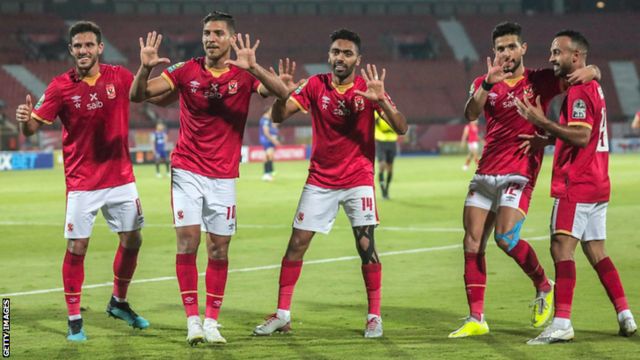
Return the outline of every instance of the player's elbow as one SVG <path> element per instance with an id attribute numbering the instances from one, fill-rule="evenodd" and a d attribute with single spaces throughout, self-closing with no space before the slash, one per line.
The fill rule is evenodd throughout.
<path id="1" fill-rule="evenodd" d="M 144 101 L 144 98 L 135 93 L 130 93 L 129 96 L 129 100 L 132 102 L 136 103 L 140 103 Z"/>
<path id="2" fill-rule="evenodd" d="M 399 135 L 404 135 L 406 134 L 408 130 L 408 126 L 406 122 L 402 124 L 396 129 L 396 133 Z"/>

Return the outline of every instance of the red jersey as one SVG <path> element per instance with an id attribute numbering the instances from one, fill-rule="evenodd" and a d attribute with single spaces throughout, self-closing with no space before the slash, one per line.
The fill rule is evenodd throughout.
<path id="1" fill-rule="evenodd" d="M 520 79 L 506 80 L 495 84 L 489 92 L 484 109 L 484 113 L 487 120 L 486 128 L 485 145 L 477 170 L 478 174 L 498 175 L 515 174 L 526 176 L 534 185 L 542 163 L 543 150 L 532 152 L 527 156 L 523 156 L 518 149 L 523 140 L 518 138 L 518 134 L 532 134 L 536 132 L 543 133 L 543 131 L 530 123 L 518 114 L 515 104 L 516 97 L 522 100 L 525 95 L 534 104 L 537 96 L 541 96 L 542 109 L 546 112 L 551 100 L 561 92 L 560 81 L 554 74 L 552 69 L 532 70 L 526 68 L 523 75 Z M 487 75 L 476 78 L 470 90 L 471 96 L 480 85 Z"/>
<path id="2" fill-rule="evenodd" d="M 99 74 L 92 78 L 79 79 L 77 72 L 73 69 L 54 78 L 43 95 L 33 109 L 32 116 L 43 123 L 50 124 L 59 116 L 63 125 L 62 143 L 67 191 L 87 191 L 119 186 L 133 182 L 134 178 L 128 146 L 129 112 L 129 92 L 133 77 L 130 71 L 120 66 L 100 64 Z"/>
<path id="3" fill-rule="evenodd" d="M 569 87 L 561 109 L 559 123 L 563 125 L 588 127 L 591 131 L 590 139 L 588 145 L 584 148 L 573 146 L 559 139 L 556 141 L 551 190 L 551 197 L 566 198 L 571 202 L 591 203 L 608 201 L 610 194 L 610 182 L 608 172 L 609 149 L 606 116 L 606 106 L 603 92 L 599 84 L 595 80 L 590 82 Z"/>
<path id="4" fill-rule="evenodd" d="M 375 147 L 374 134 L 375 123 L 373 111 L 381 111 L 377 103 L 372 102 L 360 95 L 355 94 L 355 90 L 367 91 L 366 81 L 357 75 L 352 84 L 340 86 L 333 85 L 331 74 L 319 74 L 311 77 L 292 94 L 290 99 L 295 102 L 304 113 L 311 112 L 313 136 L 309 173 L 307 183 L 325 188 L 340 189 L 373 184 Z"/>
<path id="5" fill-rule="evenodd" d="M 180 122 L 179 137 L 171 157 L 172 166 L 209 177 L 218 178 L 238 178 L 242 141 L 252 93 L 257 91 L 260 82 L 248 72 L 231 65 L 227 70 L 220 72 L 205 67 L 205 61 L 203 56 L 169 66 L 161 75 L 170 85 L 172 89 L 177 89 L 180 95 Z"/>
<path id="6" fill-rule="evenodd" d="M 478 142 L 479 138 L 478 133 L 478 128 L 477 124 L 470 124 L 472 123 L 465 125 L 465 130 L 468 131 L 467 134 L 467 142 L 469 143 Z"/>

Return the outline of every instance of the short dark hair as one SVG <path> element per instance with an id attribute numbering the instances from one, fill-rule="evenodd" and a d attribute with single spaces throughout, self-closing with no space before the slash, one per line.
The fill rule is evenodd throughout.
<path id="1" fill-rule="evenodd" d="M 228 27 L 231 32 L 235 33 L 235 20 L 233 16 L 227 13 L 219 11 L 213 11 L 205 16 L 202 21 L 203 26 L 204 25 L 212 21 L 222 21 L 226 23 Z"/>
<path id="2" fill-rule="evenodd" d="M 361 44 L 361 40 L 358 34 L 350 30 L 346 29 L 343 29 L 345 28 L 334 31 L 330 36 L 330 38 L 332 43 L 339 39 L 346 40 L 353 42 L 356 46 L 356 47 L 359 53 L 360 52 Z"/>
<path id="3" fill-rule="evenodd" d="M 522 38 L 521 34 L 522 30 L 521 26 L 517 23 L 504 21 L 496 25 L 492 32 L 492 43 L 495 43 L 496 38 L 501 37 L 507 35 L 515 35 L 518 37 L 518 41 L 522 42 Z"/>
<path id="4" fill-rule="evenodd" d="M 588 52 L 589 48 L 589 43 L 585 36 L 581 33 L 575 30 L 567 29 L 562 30 L 555 34 L 555 38 L 565 36 L 570 38 L 572 42 L 576 47 L 578 49 L 584 52 Z"/>
<path id="5" fill-rule="evenodd" d="M 101 41 L 102 32 L 100 27 L 95 23 L 91 21 L 78 21 L 72 25 L 69 29 L 69 43 L 72 43 L 72 38 L 76 35 L 80 33 L 91 32 L 95 34 L 97 39 L 97 43 L 99 44 L 103 41 Z"/>

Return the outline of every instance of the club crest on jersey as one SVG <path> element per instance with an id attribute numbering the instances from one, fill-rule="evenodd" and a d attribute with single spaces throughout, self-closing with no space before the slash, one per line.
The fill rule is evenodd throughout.
<path id="1" fill-rule="evenodd" d="M 41 107 L 45 100 L 45 95 L 44 93 L 34 107 L 35 110 L 37 110 Z"/>
<path id="2" fill-rule="evenodd" d="M 230 80 L 228 84 L 228 94 L 233 95 L 231 94 L 236 94 L 238 90 L 238 84 L 237 80 Z"/>
<path id="3" fill-rule="evenodd" d="M 183 66 L 184 64 L 184 62 L 179 62 L 167 68 L 167 70 L 170 74 L 171 73 L 177 69 Z"/>
<path id="4" fill-rule="evenodd" d="M 360 112 L 364 110 L 365 109 L 365 105 L 364 98 L 361 96 L 355 96 L 354 98 L 355 110 L 358 112 Z"/>
<path id="5" fill-rule="evenodd" d="M 530 85 L 527 85 L 523 90 L 523 97 L 530 98 L 532 98 L 534 95 L 533 91 Z"/>
<path id="6" fill-rule="evenodd" d="M 115 99 L 116 97 L 116 93 L 114 84 L 107 84 L 106 87 L 106 91 L 108 99 Z"/>
<path id="7" fill-rule="evenodd" d="M 570 116 L 574 119 L 586 119 L 586 106 L 585 102 L 581 99 L 578 99 L 573 102 L 572 109 L 572 116 Z"/>

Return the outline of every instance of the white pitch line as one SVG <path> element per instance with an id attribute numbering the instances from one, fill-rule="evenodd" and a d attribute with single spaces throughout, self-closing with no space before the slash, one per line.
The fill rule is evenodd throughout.
<path id="1" fill-rule="evenodd" d="M 437 251 L 454 249 L 463 247 L 460 245 L 450 245 L 448 246 L 443 246 L 426 248 L 422 248 L 387 252 L 378 254 L 381 256 L 388 256 L 417 253 Z M 21 296 L 41 294 L 56 292 L 62 292 L 64 288 L 54 288 L 50 289 L 36 290 L 31 291 L 0 294 L 1 297 Z M 358 256 L 346 256 L 344 257 L 331 258 L 305 261 L 304 264 L 307 265 L 319 264 L 355 260 L 361 258 Z M 236 269 L 230 269 L 229 273 L 251 272 L 258 271 L 276 269 L 280 268 L 280 264 L 271 265 Z M 176 280 L 176 276 L 169 276 L 163 277 L 145 279 L 133 280 L 132 283 L 143 283 Z M 107 282 L 105 283 L 101 283 L 83 286 L 83 289 L 89 289 L 114 286 L 112 282 Z M 202 272 L 198 276 L 204 276 L 206 272 Z"/>
<path id="2" fill-rule="evenodd" d="M 460 244 L 435 247 L 412 249 L 380 253 L 379 256 L 389 256 L 429 252 L 455 249 L 463 247 Z M 64 288 L 53 288 L 47 289 L 1 294 L 0 295 L 2 297 L 35 295 L 56 292 L 62 292 Z M 332 258 L 304 261 L 305 265 L 321 264 L 359 259 L 359 256 L 346 256 L 344 257 Z M 243 272 L 249 272 L 276 269 L 280 268 L 280 264 L 269 265 L 256 267 L 234 269 L 230 269 L 228 273 Z M 133 280 L 132 283 L 144 283 L 176 280 L 176 276 L 167 276 L 154 278 Z M 112 282 L 105 282 L 96 284 L 84 285 L 82 289 L 89 289 L 114 286 Z M 548 239 L 550 236 L 539 236 L 535 237 L 528 237 L 528 240 L 535 241 Z M 206 272 L 201 272 L 198 276 L 204 276 Z"/>

